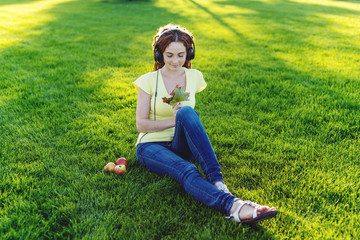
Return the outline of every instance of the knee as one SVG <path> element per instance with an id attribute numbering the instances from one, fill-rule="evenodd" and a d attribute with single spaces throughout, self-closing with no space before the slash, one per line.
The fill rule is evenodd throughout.
<path id="1" fill-rule="evenodd" d="M 182 174 L 182 179 L 183 185 L 185 189 L 190 186 L 200 177 L 202 178 L 202 177 L 198 168 L 193 164 L 190 164 L 184 168 Z"/>
<path id="2" fill-rule="evenodd" d="M 188 164 L 184 169 L 184 177 L 188 178 L 194 175 L 197 175 L 199 172 L 198 168 L 192 163 Z"/>
<path id="3" fill-rule="evenodd" d="M 177 171 L 176 175 L 179 181 L 185 183 L 191 181 L 192 178 L 197 175 L 200 174 L 199 170 L 194 164 L 187 161 L 182 162 L 184 163 L 178 163 L 176 166 Z"/>
<path id="4" fill-rule="evenodd" d="M 187 119 L 192 116 L 196 116 L 197 118 L 198 114 L 197 113 L 192 107 L 188 106 L 185 106 L 178 110 L 178 111 L 176 115 L 176 118 L 180 120 Z"/>

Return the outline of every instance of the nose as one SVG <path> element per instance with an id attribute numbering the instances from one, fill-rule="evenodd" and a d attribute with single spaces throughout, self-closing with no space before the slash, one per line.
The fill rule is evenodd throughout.
<path id="1" fill-rule="evenodd" d="M 174 63 L 179 61 L 179 58 L 180 57 L 176 56 L 172 58 L 172 62 L 174 62 Z"/>

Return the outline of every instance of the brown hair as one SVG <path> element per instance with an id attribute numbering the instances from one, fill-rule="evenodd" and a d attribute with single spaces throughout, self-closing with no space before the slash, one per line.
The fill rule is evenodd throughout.
<path id="1" fill-rule="evenodd" d="M 178 25 L 168 24 L 164 26 L 159 28 L 157 33 L 154 37 L 153 46 L 154 50 L 158 49 L 161 53 L 162 54 L 171 42 L 182 42 L 186 48 L 186 52 L 188 52 L 191 47 L 192 47 L 194 42 L 193 43 L 194 38 L 188 31 L 187 29 Z M 164 66 L 164 63 L 159 63 L 155 61 L 154 64 L 154 71 L 158 70 Z M 191 68 L 191 61 L 190 61 L 186 59 L 186 60 L 183 66 L 189 69 Z M 174 31 L 171 30 L 173 29 Z"/>

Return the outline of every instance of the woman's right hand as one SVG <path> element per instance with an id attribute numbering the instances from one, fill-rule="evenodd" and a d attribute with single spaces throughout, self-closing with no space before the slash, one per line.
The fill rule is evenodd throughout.
<path id="1" fill-rule="evenodd" d="M 183 106 L 180 102 L 179 104 L 175 106 L 174 111 L 174 118 L 176 118 L 176 113 L 177 115 L 178 110 L 180 110 Z"/>

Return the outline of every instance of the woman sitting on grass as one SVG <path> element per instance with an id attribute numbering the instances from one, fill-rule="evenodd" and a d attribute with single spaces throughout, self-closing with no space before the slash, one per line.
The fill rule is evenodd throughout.
<path id="1" fill-rule="evenodd" d="M 140 163 L 152 171 L 159 174 L 172 175 L 190 195 L 207 205 L 217 209 L 237 222 L 248 223 L 255 223 L 275 216 L 278 212 L 273 208 L 259 205 L 249 201 L 244 201 L 232 195 L 225 184 L 223 178 L 218 161 L 198 115 L 194 109 L 195 103 L 195 94 L 203 90 L 206 86 L 202 73 L 191 68 L 191 61 L 195 55 L 195 45 L 193 41 L 193 37 L 186 29 L 179 26 L 170 24 L 160 28 L 158 32 L 154 37 L 154 56 L 155 60 L 154 71 L 146 74 L 137 79 L 134 83 L 138 90 L 138 96 L 136 114 L 136 126 L 140 133 L 136 145 L 136 156 Z M 204 179 L 195 165 L 191 161 L 197 159 L 207 179 Z"/>

